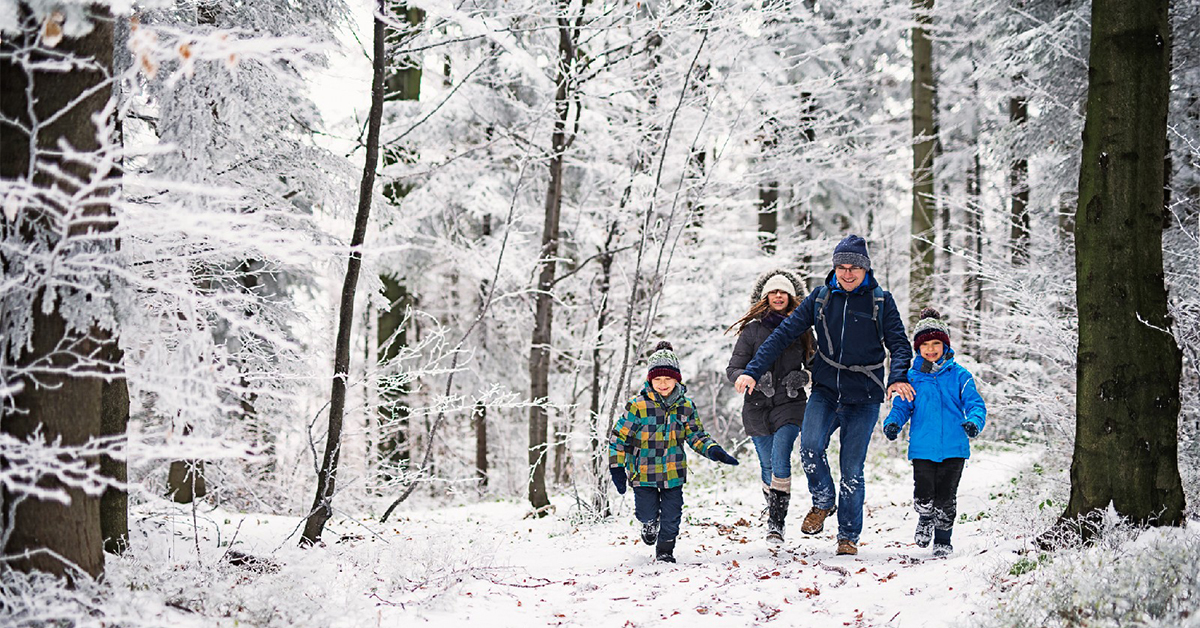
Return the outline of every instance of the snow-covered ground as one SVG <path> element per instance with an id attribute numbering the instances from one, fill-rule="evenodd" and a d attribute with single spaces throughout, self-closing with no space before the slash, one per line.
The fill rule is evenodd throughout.
<path id="1" fill-rule="evenodd" d="M 808 537 L 797 532 L 808 505 L 807 491 L 800 487 L 790 512 L 788 542 L 776 547 L 766 544 L 753 457 L 737 468 L 720 467 L 705 460 L 692 462 L 693 478 L 685 489 L 685 516 L 674 565 L 655 563 L 632 520 L 632 494 L 617 498 L 614 517 L 603 523 L 572 523 L 569 495 L 557 495 L 557 514 L 538 520 L 526 519 L 527 504 L 509 499 L 405 511 L 386 523 L 335 518 L 326 530 L 327 545 L 304 551 L 294 544 L 298 519 L 197 509 L 194 528 L 191 510 L 145 512 L 135 523 L 135 558 L 110 564 L 109 579 L 114 588 L 160 599 L 135 611 L 145 622 L 148 613 L 174 625 L 236 625 L 387 626 L 421 624 L 443 626 L 736 626 L 771 622 L 809 626 L 944 626 L 963 620 L 979 605 L 988 574 L 1014 563 L 1029 540 L 1008 537 L 985 515 L 998 506 L 994 496 L 1014 486 L 1011 479 L 1030 468 L 1038 451 L 997 445 L 978 447 L 962 477 L 953 556 L 939 560 L 912 544 L 911 475 L 900 449 L 876 443 L 869 460 L 866 524 L 857 556 L 835 556 L 835 524 L 831 518 L 824 533 Z M 271 567 L 259 570 L 229 566 L 226 553 L 230 548 L 274 561 Z"/>

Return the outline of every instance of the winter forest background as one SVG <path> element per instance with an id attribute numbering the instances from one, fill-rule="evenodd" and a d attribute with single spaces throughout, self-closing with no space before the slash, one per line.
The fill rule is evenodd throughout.
<path id="1" fill-rule="evenodd" d="M 1078 327 L 1075 235 L 1088 87 L 1092 4 L 1083 0 L 740 1 L 479 0 L 388 2 L 376 22 L 386 36 L 377 59 L 370 4 L 356 0 L 0 1 L 3 138 L 0 235 L 0 478 L 4 497 L 0 616 L 5 624 L 156 625 L 130 609 L 146 600 L 118 595 L 123 586 L 172 607 L 170 590 L 220 582 L 229 569 L 285 569 L 291 555 L 242 554 L 233 540 L 156 565 L 134 540 L 140 533 L 232 512 L 287 517 L 276 546 L 367 537 L 406 511 L 499 500 L 582 527 L 613 516 L 605 445 L 610 422 L 644 375 L 644 356 L 662 338 L 678 349 L 687 386 L 711 434 L 751 467 L 753 456 L 724 368 L 735 339 L 725 331 L 747 309 L 754 279 L 769 268 L 793 268 L 814 286 L 825 278 L 833 245 L 849 232 L 868 239 L 876 277 L 908 313 L 933 304 L 950 318 L 959 359 L 974 372 L 990 412 L 984 441 L 1037 451 L 1037 472 L 1022 479 L 1022 532 L 1048 531 L 1068 501 L 1076 425 Z M 1177 429 L 1178 468 L 1192 521 L 1200 484 L 1200 1 L 1170 1 L 1170 66 L 1161 271 L 1169 297 L 1168 331 L 1182 352 Z M 1061 621 L 1194 622 L 1200 542 L 1192 533 L 1167 561 L 1180 579 L 1158 607 L 1142 608 L 1145 569 L 1126 569 L 1109 611 L 1053 589 Z M 26 544 L 19 508 L 61 539 L 102 524 L 108 556 Z M 1072 545 L 1033 553 L 994 598 L 1028 592 L 1057 552 L 1089 552 Z M 276 626 L 297 621 L 201 604 L 184 609 L 194 617 Z M 1099 550 L 1124 557 L 1138 537 L 1117 520 Z M 378 129 L 371 126 L 370 64 L 380 60 L 383 94 Z M 1021 606 L 1000 604 L 989 622 L 1022 626 Z M 43 146 L 17 136 L 19 124 L 54 137 Z M 352 292 L 344 292 L 348 261 L 361 264 Z M 903 450 L 878 440 L 873 447 L 903 460 Z M 58 420 L 38 429 L 30 416 Z"/>

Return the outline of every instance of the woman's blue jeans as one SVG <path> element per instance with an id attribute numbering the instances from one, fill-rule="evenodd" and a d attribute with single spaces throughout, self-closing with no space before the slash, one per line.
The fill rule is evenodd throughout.
<path id="1" fill-rule="evenodd" d="M 760 464 L 762 483 L 769 486 L 773 476 L 782 479 L 791 478 L 791 456 L 795 442 L 800 433 L 800 426 L 792 424 L 784 424 L 772 434 L 763 436 L 751 436 Z"/>
<path id="2" fill-rule="evenodd" d="M 826 453 L 833 431 L 840 429 L 840 484 L 837 493 L 838 540 L 845 539 L 857 543 L 863 526 L 863 508 L 865 496 L 864 464 L 870 440 L 879 416 L 880 404 L 842 404 L 832 400 L 818 390 L 814 390 L 807 403 L 801 442 L 801 459 L 814 507 L 828 510 L 835 505 L 835 489 Z"/>

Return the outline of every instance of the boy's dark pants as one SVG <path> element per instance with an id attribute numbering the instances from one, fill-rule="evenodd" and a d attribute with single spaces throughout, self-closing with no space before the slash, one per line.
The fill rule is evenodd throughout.
<path id="1" fill-rule="evenodd" d="M 922 520 L 932 519 L 934 530 L 934 543 L 949 544 L 956 515 L 956 498 L 957 490 L 965 462 L 965 458 L 949 458 L 939 462 L 921 459 L 912 460 L 914 476 L 914 508 Z"/>
<path id="2" fill-rule="evenodd" d="M 675 540 L 678 534 L 682 517 L 683 495 L 683 486 L 665 489 L 654 487 L 645 487 L 633 486 L 635 507 L 635 516 L 638 521 L 644 523 L 659 521 L 659 542 Z"/>

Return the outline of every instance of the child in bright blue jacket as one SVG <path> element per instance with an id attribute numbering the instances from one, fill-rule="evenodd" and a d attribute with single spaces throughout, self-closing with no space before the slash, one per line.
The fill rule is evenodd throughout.
<path id="1" fill-rule="evenodd" d="M 912 402 L 897 397 L 883 426 L 885 437 L 894 441 L 905 424 L 911 420 L 909 454 L 914 472 L 914 505 L 919 517 L 914 538 L 917 545 L 926 547 L 933 541 L 933 555 L 940 557 L 952 554 L 951 536 L 956 514 L 956 493 L 965 461 L 970 455 L 969 438 L 977 436 L 986 423 L 986 408 L 970 372 L 954 361 L 954 353 L 950 346 L 949 329 L 935 309 L 925 307 L 914 331 L 914 347 L 919 353 L 908 373 L 908 379 L 916 394 Z"/>

